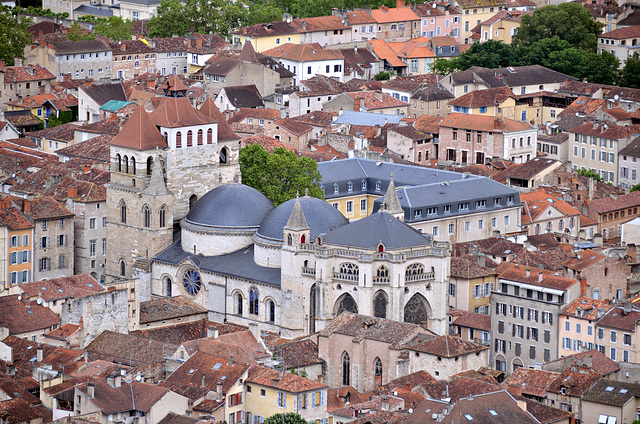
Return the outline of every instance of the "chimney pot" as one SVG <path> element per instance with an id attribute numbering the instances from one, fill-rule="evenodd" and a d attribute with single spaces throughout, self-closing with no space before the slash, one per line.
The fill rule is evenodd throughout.
<path id="1" fill-rule="evenodd" d="M 23 203 L 23 212 L 30 212 L 30 201 L 28 200 L 24 200 Z"/>
<path id="2" fill-rule="evenodd" d="M 93 399 L 95 396 L 95 387 L 93 383 L 88 383 L 87 388 L 87 392 L 89 399 Z"/>
<path id="3" fill-rule="evenodd" d="M 38 347 L 37 350 L 37 362 L 40 363 L 43 361 L 43 351 L 42 347 Z"/>
<path id="4" fill-rule="evenodd" d="M 67 197 L 71 198 L 75 198 L 78 196 L 78 192 L 76 187 L 74 187 L 70 186 L 69 188 L 68 186 L 68 192 Z"/>

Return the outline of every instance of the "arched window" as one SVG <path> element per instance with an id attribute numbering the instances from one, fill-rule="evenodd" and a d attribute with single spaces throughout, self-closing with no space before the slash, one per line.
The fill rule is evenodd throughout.
<path id="1" fill-rule="evenodd" d="M 197 201 L 197 196 L 194 194 L 190 196 L 189 201 L 189 210 L 191 210 Z"/>
<path id="2" fill-rule="evenodd" d="M 376 275 L 373 282 L 376 283 L 386 283 L 390 281 L 389 274 L 389 270 L 386 266 L 382 265 L 376 271 Z"/>
<path id="3" fill-rule="evenodd" d="M 287 243 L 290 247 L 293 243 L 293 239 L 291 234 L 288 234 L 287 239 Z"/>
<path id="4" fill-rule="evenodd" d="M 159 226 L 162 228 L 166 226 L 166 207 L 163 205 L 160 210 L 159 213 Z"/>
<path id="5" fill-rule="evenodd" d="M 407 302 L 404 308 L 404 322 L 419 324 L 426 322 L 428 319 L 428 315 L 427 308 L 423 299 L 420 295 L 416 294 Z"/>
<path id="6" fill-rule="evenodd" d="M 123 199 L 122 201 L 121 199 L 120 205 L 121 219 L 121 223 L 126 223 L 127 221 L 127 213 L 126 204 Z"/>
<path id="7" fill-rule="evenodd" d="M 142 212 L 143 216 L 143 226 L 147 228 L 151 227 L 151 211 L 148 205 L 144 205 L 143 208 Z"/>
<path id="8" fill-rule="evenodd" d="M 275 303 L 273 300 L 269 300 L 267 303 L 267 310 L 268 316 L 267 318 L 269 322 L 275 322 Z"/>
<path id="9" fill-rule="evenodd" d="M 167 297 L 171 297 L 172 295 L 172 280 L 168 277 L 164 277 L 163 282 L 164 280 L 165 294 Z"/>
<path id="10" fill-rule="evenodd" d="M 179 130 L 176 134 L 176 148 L 181 148 L 182 146 L 182 136 L 180 131 Z"/>
<path id="11" fill-rule="evenodd" d="M 259 307 L 259 297 L 258 290 L 254 287 L 252 287 L 249 292 L 250 302 L 249 309 L 249 313 L 254 315 L 258 315 Z"/>
<path id="12" fill-rule="evenodd" d="M 384 251 L 384 246 L 383 244 L 379 244 L 378 247 L 378 251 L 379 253 L 383 253 Z"/>
<path id="13" fill-rule="evenodd" d="M 387 318 L 387 306 L 388 302 L 386 294 L 382 290 L 375 295 L 373 304 L 374 310 L 374 316 L 378 318 Z"/>
<path id="14" fill-rule="evenodd" d="M 342 356 L 342 386 L 350 386 L 350 360 L 349 356 L 347 352 L 344 352 Z"/>
<path id="15" fill-rule="evenodd" d="M 226 164 L 228 160 L 228 149 L 225 147 L 221 149 L 219 155 L 219 160 L 220 164 Z"/>
<path id="16" fill-rule="evenodd" d="M 123 158 L 124 169 L 123 172 L 128 173 L 129 173 L 129 160 L 128 156 L 125 155 Z"/>
<path id="17" fill-rule="evenodd" d="M 115 160 L 116 164 L 116 170 L 119 172 L 123 171 L 122 170 L 122 159 L 120 154 L 116 154 Z"/>
<path id="18" fill-rule="evenodd" d="M 357 265 L 350 263 L 344 263 L 340 265 L 338 278 L 340 279 L 352 281 L 358 281 L 359 277 L 359 269 Z"/>
<path id="19" fill-rule="evenodd" d="M 197 135 L 197 144 L 199 145 L 203 145 L 203 130 L 201 129 L 199 129 Z"/>
<path id="20" fill-rule="evenodd" d="M 121 259 L 120 262 L 120 276 L 126 276 L 126 265 L 125 261 Z"/>
<path id="21" fill-rule="evenodd" d="M 236 314 L 241 315 L 243 314 L 243 298 L 242 294 L 238 293 L 235 297 L 235 310 Z"/>
<path id="22" fill-rule="evenodd" d="M 304 234 L 301 236 L 301 242 L 303 245 L 306 241 L 306 238 Z"/>
<path id="23" fill-rule="evenodd" d="M 354 299 L 351 295 L 347 293 L 342 296 L 339 300 L 337 305 L 336 316 L 340 315 L 343 312 L 358 313 L 357 305 Z"/>
<path id="24" fill-rule="evenodd" d="M 381 386 L 382 384 L 382 374 L 383 370 L 382 363 L 380 359 L 381 358 L 376 357 L 374 361 L 374 385 L 377 386 Z"/>
<path id="25" fill-rule="evenodd" d="M 147 159 L 147 169 L 146 173 L 149 177 L 151 175 L 153 166 L 153 157 L 149 156 Z"/>
<path id="26" fill-rule="evenodd" d="M 207 131 L 207 144 L 212 144 L 213 142 L 213 132 L 211 128 L 210 127 Z"/>
<path id="27" fill-rule="evenodd" d="M 134 176 L 136 173 L 136 161 L 134 157 L 132 155 L 131 160 L 131 172 Z"/>
<path id="28" fill-rule="evenodd" d="M 189 130 L 187 133 L 187 147 L 191 147 L 192 145 L 192 140 L 193 134 L 192 130 Z"/>

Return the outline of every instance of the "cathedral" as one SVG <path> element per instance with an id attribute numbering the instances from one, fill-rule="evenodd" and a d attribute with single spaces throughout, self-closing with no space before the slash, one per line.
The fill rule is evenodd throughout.
<path id="1" fill-rule="evenodd" d="M 184 96 L 176 79 L 170 79 L 163 99 L 150 114 L 139 107 L 111 144 L 111 183 L 107 189 L 108 217 L 108 249 L 107 272 L 113 278 L 137 278 L 140 282 L 139 297 L 144 300 L 154 297 L 182 295 L 208 309 L 210 320 L 243 324 L 260 324 L 263 329 L 291 338 L 321 330 L 335 317 L 344 311 L 414 323 L 423 323 L 436 334 L 445 334 L 447 326 L 447 294 L 450 247 L 447 242 L 437 242 L 403 222 L 404 216 L 392 178 L 380 211 L 351 223 L 332 205 L 305 193 L 276 207 L 260 192 L 239 183 L 238 139 L 209 99 L 200 110 L 193 109 Z"/>

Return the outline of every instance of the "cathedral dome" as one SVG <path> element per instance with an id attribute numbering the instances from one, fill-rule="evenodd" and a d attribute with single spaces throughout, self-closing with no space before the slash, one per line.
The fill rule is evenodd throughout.
<path id="1" fill-rule="evenodd" d="M 204 226 L 226 228 L 258 227 L 264 219 L 274 208 L 270 200 L 254 188 L 238 183 L 230 183 L 218 187 L 210 191 L 199 199 L 185 218 L 188 223 Z"/>
<path id="2" fill-rule="evenodd" d="M 348 220 L 335 208 L 331 205 L 323 200 L 313 197 L 305 196 L 299 198 L 300 203 L 307 223 L 310 228 L 310 232 L 311 240 L 315 239 L 318 235 L 326 233 L 334 229 L 347 224 Z M 276 207 L 263 221 L 257 233 L 258 238 L 266 239 L 272 242 L 283 242 L 283 230 L 288 221 L 296 201 L 296 199 L 292 199 Z"/>
<path id="3" fill-rule="evenodd" d="M 236 183 L 229 183 L 213 189 L 200 198 L 181 222 L 181 244 L 184 251 L 210 256 L 214 256 L 233 252 L 250 245 L 253 241 L 253 236 L 265 218 L 274 208 L 270 200 L 258 191 L 245 185 Z"/>

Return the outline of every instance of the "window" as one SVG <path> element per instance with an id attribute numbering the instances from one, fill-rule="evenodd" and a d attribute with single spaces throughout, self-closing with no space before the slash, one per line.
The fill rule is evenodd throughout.
<path id="1" fill-rule="evenodd" d="M 511 216 L 507 215 L 505 216 L 504 217 L 504 226 L 509 226 L 510 224 L 510 217 Z"/>
<path id="2" fill-rule="evenodd" d="M 347 213 L 353 213 L 353 201 L 347 201 L 346 204 L 346 209 Z"/>
<path id="3" fill-rule="evenodd" d="M 126 223 L 127 221 L 127 214 L 126 205 L 124 201 L 121 201 L 120 206 L 121 223 Z"/>
<path id="4" fill-rule="evenodd" d="M 50 247 L 49 238 L 50 237 L 44 236 L 41 239 L 41 246 L 42 248 L 46 248 Z"/>
<path id="5" fill-rule="evenodd" d="M 367 199 L 361 199 L 360 204 L 360 210 L 363 211 L 367 211 Z"/>
<path id="6" fill-rule="evenodd" d="M 484 228 L 484 221 L 483 219 L 479 219 L 478 222 L 478 230 L 483 230 Z"/>
<path id="7" fill-rule="evenodd" d="M 254 287 L 252 287 L 249 292 L 250 301 L 249 308 L 249 313 L 254 315 L 258 315 L 259 309 L 259 295 L 257 289 Z"/>
<path id="8" fill-rule="evenodd" d="M 278 407 L 282 408 L 286 408 L 286 393 L 279 391 L 278 394 L 278 398 L 277 403 L 278 401 Z"/>
<path id="9" fill-rule="evenodd" d="M 617 353 L 617 349 L 615 347 L 611 347 L 610 350 L 610 358 L 615 361 L 616 359 Z"/>
<path id="10" fill-rule="evenodd" d="M 631 334 L 625 333 L 623 336 L 623 344 L 628 346 L 631 345 Z"/>
<path id="11" fill-rule="evenodd" d="M 438 236 L 438 231 L 439 227 L 437 226 L 433 226 L 432 229 L 432 235 L 434 236 Z"/>
<path id="12" fill-rule="evenodd" d="M 142 212 L 143 216 L 143 226 L 147 228 L 151 227 L 151 212 L 150 208 L 146 205 L 144 205 L 143 208 Z"/>
<path id="13" fill-rule="evenodd" d="M 449 283 L 449 296 L 451 297 L 455 297 L 456 295 L 456 284 L 454 283 Z"/>
<path id="14" fill-rule="evenodd" d="M 24 236 L 23 234 L 23 241 L 22 245 L 24 246 L 28 246 L 29 244 L 29 235 L 25 234 Z"/>
<path id="15" fill-rule="evenodd" d="M 90 243 L 90 255 L 91 257 L 95 257 L 96 255 L 96 240 L 91 240 Z"/>
<path id="16" fill-rule="evenodd" d="M 598 339 L 600 340 L 604 340 L 604 329 L 602 328 L 598 328 Z"/>
<path id="17" fill-rule="evenodd" d="M 96 218 L 90 218 L 89 223 L 89 228 L 91 229 L 95 229 L 96 227 Z"/>
<path id="18" fill-rule="evenodd" d="M 448 234 L 450 235 L 454 234 L 454 224 L 448 224 Z"/>
<path id="19" fill-rule="evenodd" d="M 10 247 L 15 247 L 19 246 L 19 237 L 17 236 L 12 236 L 10 239 Z"/>
<path id="20" fill-rule="evenodd" d="M 465 221 L 464 226 L 465 232 L 469 232 L 470 230 L 470 221 Z"/>
<path id="21" fill-rule="evenodd" d="M 342 358 L 342 386 L 350 386 L 350 360 L 349 356 L 347 352 L 344 352 Z"/>
<path id="22" fill-rule="evenodd" d="M 617 331 L 615 331 L 611 330 L 610 335 L 610 339 L 611 343 L 616 343 L 617 341 Z"/>
<path id="23" fill-rule="evenodd" d="M 58 246 L 65 246 L 65 235 L 59 235 L 57 239 L 57 242 Z"/>
<path id="24" fill-rule="evenodd" d="M 39 262 L 39 270 L 41 271 L 45 271 L 49 269 L 50 269 L 50 258 L 41 258 Z"/>
<path id="25" fill-rule="evenodd" d="M 64 255 L 60 255 L 58 258 L 58 267 L 59 269 L 63 269 L 65 266 L 65 257 Z"/>
<path id="26" fill-rule="evenodd" d="M 105 238 L 103 238 L 102 241 L 102 254 L 105 255 L 106 253 L 106 249 L 107 243 Z"/>

